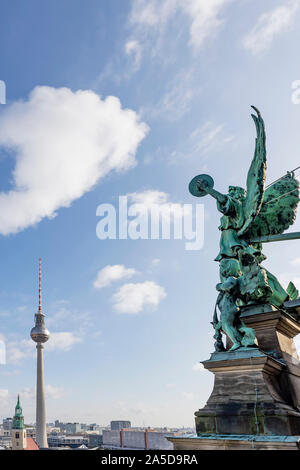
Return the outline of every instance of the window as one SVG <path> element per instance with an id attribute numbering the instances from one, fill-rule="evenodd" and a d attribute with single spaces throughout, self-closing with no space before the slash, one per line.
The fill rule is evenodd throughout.
<path id="1" fill-rule="evenodd" d="M 16 433 L 15 437 L 16 437 L 17 440 L 20 436 L 19 435 L 19 433 Z"/>

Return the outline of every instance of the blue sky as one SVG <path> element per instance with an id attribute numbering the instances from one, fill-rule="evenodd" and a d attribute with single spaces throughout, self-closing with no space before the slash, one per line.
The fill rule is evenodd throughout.
<path id="1" fill-rule="evenodd" d="M 43 257 L 43 308 L 52 337 L 45 349 L 48 421 L 55 420 L 107 423 L 112 419 L 130 419 L 134 425 L 193 425 L 193 412 L 205 404 L 212 387 L 213 375 L 196 367 L 197 363 L 208 358 L 213 349 L 211 322 L 215 299 L 215 285 L 218 281 L 218 266 L 213 260 L 218 252 L 219 218 L 214 201 L 205 198 L 205 242 L 200 251 L 186 251 L 183 240 L 99 240 L 96 236 L 96 207 L 102 203 L 116 204 L 120 195 L 137 193 L 141 199 L 147 194 L 174 203 L 197 204 L 188 192 L 188 183 L 194 175 L 204 172 L 213 176 L 216 188 L 224 192 L 230 184 L 244 186 L 254 147 L 255 130 L 250 115 L 250 104 L 257 105 L 266 122 L 268 157 L 268 183 L 299 165 L 299 138 L 300 106 L 292 103 L 292 83 L 299 79 L 300 1 L 266 0 L 163 0 L 111 0 L 46 0 L 10 1 L 2 0 L 0 19 L 0 79 L 5 81 L 7 89 L 6 104 L 0 106 L 0 223 L 1 245 L 0 294 L 0 333 L 7 347 L 7 364 L 0 366 L 0 416 L 11 416 L 18 391 L 21 395 L 26 422 L 34 421 L 35 358 L 29 335 L 37 305 L 38 257 Z M 266 266 L 286 284 L 291 278 L 300 287 L 298 241 L 265 246 Z M 106 286 L 94 286 L 99 272 L 105 268 L 100 277 Z M 124 312 L 116 307 L 116 297 L 125 302 Z M 292 230 L 300 230 L 298 221 Z M 107 266 L 117 266 L 113 273 Z"/>

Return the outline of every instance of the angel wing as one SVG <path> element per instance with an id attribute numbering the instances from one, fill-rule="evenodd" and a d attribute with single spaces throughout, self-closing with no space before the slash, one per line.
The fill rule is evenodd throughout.
<path id="1" fill-rule="evenodd" d="M 257 237 L 283 233 L 295 221 L 297 208 L 299 200 L 299 183 L 292 173 L 288 173 L 287 175 L 268 188 L 265 192 L 262 205 L 259 213 L 252 224 L 249 228 L 246 235 L 249 239 Z"/>
<path id="2" fill-rule="evenodd" d="M 243 235 L 249 228 L 260 211 L 263 199 L 264 191 L 264 186 L 266 175 L 266 146 L 265 142 L 266 138 L 265 133 L 264 122 L 258 109 L 253 106 L 251 107 L 256 111 L 257 115 L 251 114 L 252 117 L 255 123 L 257 135 L 256 140 L 254 156 L 247 176 L 247 193 L 243 208 L 244 210 L 244 218 L 245 222 L 238 233 L 239 236 Z"/>

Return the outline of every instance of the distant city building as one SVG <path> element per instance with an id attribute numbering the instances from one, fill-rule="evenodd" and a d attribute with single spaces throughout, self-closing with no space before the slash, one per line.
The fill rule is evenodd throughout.
<path id="1" fill-rule="evenodd" d="M 103 436 L 99 434 L 89 434 L 88 437 L 88 446 L 89 448 L 93 448 L 102 446 L 103 442 Z"/>
<path id="2" fill-rule="evenodd" d="M 9 430 L 9 432 L 12 428 L 12 425 L 13 419 L 11 418 L 7 418 L 3 419 L 3 429 L 5 430 Z"/>
<path id="3" fill-rule="evenodd" d="M 78 448 L 84 445 L 84 446 L 88 446 L 89 441 L 88 437 L 83 436 L 59 435 L 54 435 L 50 434 L 48 437 L 48 444 L 50 448 L 57 447 L 61 447 Z"/>
<path id="4" fill-rule="evenodd" d="M 27 437 L 32 437 L 35 441 L 36 437 L 36 431 L 35 427 L 29 426 L 26 425 L 26 429 L 27 439 L 29 438 Z"/>
<path id="5" fill-rule="evenodd" d="M 98 431 L 100 430 L 100 426 L 95 423 L 91 423 L 93 424 L 86 425 L 86 429 L 84 430 L 91 431 Z"/>
<path id="6" fill-rule="evenodd" d="M 47 429 L 47 435 L 51 433 L 60 433 L 61 431 L 59 427 L 50 427 L 48 424 Z"/>
<path id="7" fill-rule="evenodd" d="M 69 435 L 72 434 L 72 435 L 80 433 L 80 434 L 89 433 L 98 434 L 102 434 L 102 429 L 110 429 L 109 427 L 101 426 L 96 423 L 89 424 L 83 423 L 73 422 L 63 423 L 57 419 L 54 423 L 55 428 L 48 425 L 48 433 L 65 433 Z"/>
<path id="8" fill-rule="evenodd" d="M 118 430 L 131 428 L 131 422 L 129 421 L 123 421 L 119 420 L 121 421 L 111 421 L 111 430 L 114 431 Z"/>
<path id="9" fill-rule="evenodd" d="M 65 430 L 67 434 L 73 434 L 80 433 L 82 431 L 82 427 L 80 423 L 66 423 L 65 426 Z"/>
<path id="10" fill-rule="evenodd" d="M 64 432 L 66 427 L 66 424 L 62 422 L 58 421 L 60 420 L 55 420 L 55 428 L 61 429 L 59 430 L 62 432 Z"/>
<path id="11" fill-rule="evenodd" d="M 125 429 L 118 430 L 103 430 L 103 448 L 118 449 L 124 448 L 125 449 L 148 450 L 173 450 L 173 445 L 165 438 L 171 436 L 180 435 L 183 433 L 176 432 L 147 429 L 137 429 L 133 428 L 129 429 Z"/>
<path id="12" fill-rule="evenodd" d="M 2 428 L 1 430 L 0 428 L 0 446 L 5 449 L 11 449 L 12 445 L 11 434 L 11 430 L 6 430 Z"/>

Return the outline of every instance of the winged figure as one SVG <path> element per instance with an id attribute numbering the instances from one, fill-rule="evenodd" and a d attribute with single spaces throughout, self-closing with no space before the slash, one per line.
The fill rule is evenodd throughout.
<path id="1" fill-rule="evenodd" d="M 220 264 L 220 277 L 221 283 L 216 287 L 220 293 L 217 304 L 221 305 L 221 323 L 218 327 L 224 331 L 228 330 L 228 325 L 222 326 L 222 307 L 224 319 L 229 317 L 224 314 L 231 304 L 230 309 L 238 314 L 240 305 L 267 302 L 279 307 L 287 300 L 298 297 L 298 291 L 291 282 L 285 291 L 275 276 L 266 270 L 260 263 L 266 258 L 262 252 L 262 244 L 257 242 L 256 238 L 283 233 L 295 220 L 299 197 L 299 183 L 295 178 L 293 173 L 289 173 L 284 177 L 265 189 L 266 169 L 266 138 L 264 122 L 258 109 L 252 106 L 256 114 L 252 114 L 256 129 L 256 139 L 254 155 L 247 176 L 247 190 L 237 186 L 229 186 L 228 194 L 223 194 L 213 189 L 213 179 L 207 175 L 196 176 L 190 183 L 190 192 L 196 196 L 210 195 L 217 200 L 217 208 L 222 214 L 219 228 L 221 232 L 220 249 L 216 259 Z M 232 340 L 235 348 L 239 347 L 238 334 L 246 335 L 243 324 Z M 229 295 L 228 285 L 233 286 Z M 252 332 L 246 332 L 252 338 Z"/>

